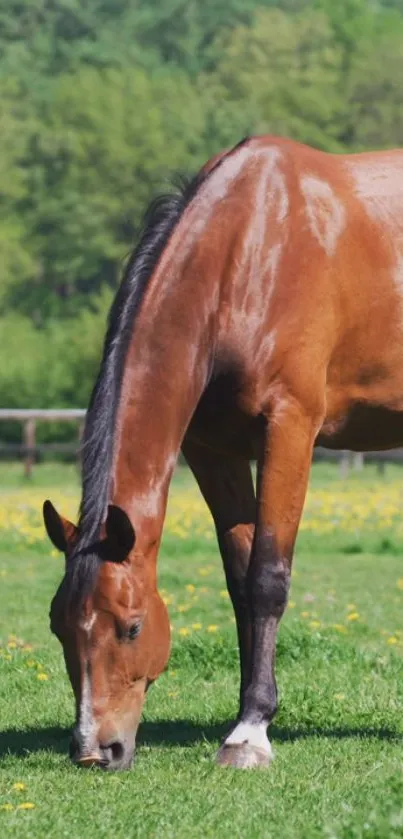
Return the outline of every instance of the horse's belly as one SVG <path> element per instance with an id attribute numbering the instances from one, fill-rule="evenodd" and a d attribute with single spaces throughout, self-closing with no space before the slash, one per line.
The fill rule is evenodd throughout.
<path id="1" fill-rule="evenodd" d="M 403 406 L 397 410 L 382 406 L 358 402 L 352 405 L 345 414 L 335 418 L 325 420 L 315 444 L 334 449 L 349 449 L 357 451 L 385 450 L 403 446 Z"/>
<path id="2" fill-rule="evenodd" d="M 386 376 L 379 384 L 361 382 L 360 387 L 345 385 L 341 387 L 329 385 L 326 396 L 328 414 L 316 440 L 316 445 L 334 449 L 348 449 L 359 451 L 384 450 L 403 446 L 403 378 Z M 212 448 L 254 459 L 259 456 L 265 436 L 265 421 L 263 415 L 249 415 L 240 408 L 239 391 L 229 377 L 223 377 L 211 383 L 201 400 L 192 419 L 188 432 L 190 436 Z"/>

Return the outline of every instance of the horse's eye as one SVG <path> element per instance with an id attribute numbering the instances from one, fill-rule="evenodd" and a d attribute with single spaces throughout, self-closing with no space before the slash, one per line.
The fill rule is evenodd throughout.
<path id="1" fill-rule="evenodd" d="M 138 622 L 132 624 L 128 630 L 127 633 L 126 638 L 131 641 L 135 639 L 138 635 L 140 631 L 141 625 L 140 621 L 136 621 Z"/>
<path id="2" fill-rule="evenodd" d="M 139 633 L 141 629 L 142 622 L 139 618 L 128 627 L 121 624 L 116 621 L 116 632 L 118 640 L 122 642 L 129 642 L 135 640 Z"/>

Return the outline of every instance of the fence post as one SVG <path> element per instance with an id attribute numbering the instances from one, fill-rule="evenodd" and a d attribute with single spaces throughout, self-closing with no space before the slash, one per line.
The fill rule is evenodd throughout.
<path id="1" fill-rule="evenodd" d="M 353 456 L 353 462 L 355 471 L 360 471 L 363 469 L 364 465 L 364 454 L 361 452 L 355 452 Z"/>
<path id="2" fill-rule="evenodd" d="M 25 477 L 30 478 L 32 473 L 32 469 L 35 459 L 36 431 L 36 422 L 34 418 L 30 418 L 24 422 L 24 435 L 25 457 L 24 461 L 25 467 Z"/>
<path id="3" fill-rule="evenodd" d="M 81 468 L 82 458 L 82 449 L 81 449 L 84 432 L 84 429 L 85 425 L 84 421 L 79 421 L 78 424 L 78 439 L 77 460 L 77 464 L 79 469 Z"/>
<path id="4" fill-rule="evenodd" d="M 341 458 L 339 462 L 340 475 L 341 479 L 346 479 L 348 475 L 349 471 L 350 461 L 350 457 L 349 452 L 346 451 L 342 453 Z"/>

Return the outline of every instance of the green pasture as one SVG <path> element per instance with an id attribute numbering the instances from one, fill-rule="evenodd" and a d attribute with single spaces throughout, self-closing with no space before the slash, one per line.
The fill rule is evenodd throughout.
<path id="1" fill-rule="evenodd" d="M 270 734 L 276 757 L 269 770 L 242 772 L 214 767 L 214 754 L 237 708 L 238 666 L 234 623 L 211 525 L 193 528 L 187 503 L 193 490 L 191 477 L 183 470 L 175 477 L 170 503 L 183 510 L 184 530 L 174 523 L 166 534 L 160 558 L 160 585 L 167 600 L 173 628 L 173 648 L 169 669 L 149 691 L 136 760 L 132 770 L 116 775 L 76 769 L 67 761 L 68 733 L 73 721 L 73 702 L 59 646 L 48 630 L 48 606 L 63 566 L 47 542 L 20 538 L 7 527 L 10 505 L 19 503 L 23 515 L 25 500 L 63 492 L 68 498 L 79 491 L 75 467 L 43 465 L 35 470 L 31 487 L 24 486 L 21 465 L 1 465 L 0 471 L 0 837 L 91 839 L 97 837 L 128 839 L 132 837 L 242 839 L 346 839 L 403 837 L 403 559 L 398 515 L 400 468 L 388 467 L 385 476 L 378 476 L 372 466 L 342 482 L 335 467 L 320 465 L 313 469 L 314 503 L 305 513 L 313 527 L 300 531 L 290 603 L 279 634 L 277 671 L 281 705 Z M 333 520 L 332 498 L 338 510 L 345 497 L 356 511 L 354 520 L 345 512 Z M 375 512 L 365 516 L 369 503 Z"/>

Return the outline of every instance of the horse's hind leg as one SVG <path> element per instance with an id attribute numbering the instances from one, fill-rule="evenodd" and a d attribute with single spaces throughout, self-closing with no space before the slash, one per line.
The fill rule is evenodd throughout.
<path id="1" fill-rule="evenodd" d="M 305 496 L 315 436 L 319 425 L 318 416 L 314 417 L 295 401 L 283 402 L 271 416 L 264 447 L 258 465 L 257 504 L 257 519 L 252 552 L 247 575 L 246 588 L 252 621 L 251 675 L 244 694 L 242 711 L 237 725 L 225 740 L 219 751 L 218 760 L 220 764 L 243 768 L 268 765 L 272 752 L 265 732 L 277 709 L 277 692 L 274 669 L 276 635 L 278 624 L 286 605 L 294 544 Z"/>
<path id="2" fill-rule="evenodd" d="M 213 451 L 187 438 L 182 447 L 186 459 L 196 479 L 213 516 L 225 571 L 228 589 L 234 609 L 236 620 L 240 653 L 241 672 L 240 701 L 241 714 L 243 707 L 243 698 L 250 676 L 251 622 L 246 587 L 246 578 L 252 544 L 256 514 L 256 502 L 249 461 L 242 458 L 230 457 Z"/>

